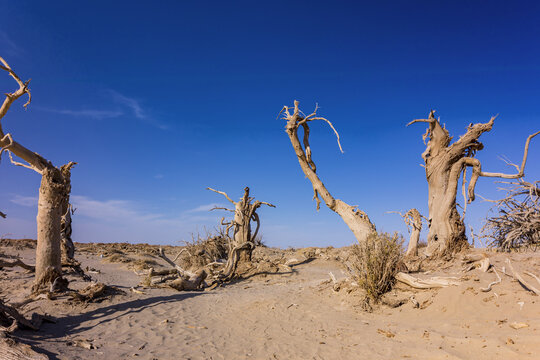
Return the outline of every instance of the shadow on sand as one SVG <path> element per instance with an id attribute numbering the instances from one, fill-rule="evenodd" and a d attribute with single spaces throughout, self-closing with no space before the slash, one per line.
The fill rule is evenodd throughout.
<path id="1" fill-rule="evenodd" d="M 19 341 L 31 345 L 33 349 L 48 356 L 52 360 L 58 360 L 58 354 L 53 353 L 44 349 L 39 346 L 39 341 L 54 341 L 57 339 L 75 335 L 105 323 L 163 304 L 173 302 L 178 302 L 190 298 L 205 294 L 205 292 L 199 291 L 195 292 L 185 292 L 164 296 L 157 296 L 133 300 L 98 308 L 78 315 L 68 316 L 57 318 L 56 324 L 43 324 L 42 328 L 37 332 L 27 331 L 19 331 L 20 337 L 17 337 Z"/>

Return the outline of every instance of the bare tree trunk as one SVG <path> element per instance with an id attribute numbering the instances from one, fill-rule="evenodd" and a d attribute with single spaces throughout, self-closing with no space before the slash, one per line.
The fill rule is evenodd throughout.
<path id="1" fill-rule="evenodd" d="M 458 183 L 461 173 L 465 174 L 467 167 L 473 167 L 473 174 L 468 186 L 467 195 L 464 191 L 465 205 L 473 201 L 475 197 L 474 193 L 476 182 L 479 176 L 510 178 L 514 179 L 522 177 L 527 157 L 529 142 L 537 133 L 529 136 L 526 142 L 523 160 L 520 168 L 516 166 L 519 172 L 512 175 L 482 172 L 480 162 L 474 157 L 477 151 L 483 149 L 483 144 L 477 140 L 485 132 L 489 132 L 492 128 L 495 116 L 488 123 L 470 124 L 466 133 L 450 146 L 451 138 L 447 130 L 441 126 L 438 120 L 434 116 L 434 111 L 430 111 L 428 119 L 419 119 L 411 121 L 407 126 L 417 122 L 425 122 L 430 125 L 424 136 L 424 140 L 429 137 L 426 149 L 422 155 L 425 165 L 429 196 L 428 202 L 429 212 L 429 223 L 428 246 L 426 250 L 426 255 L 441 255 L 455 252 L 468 245 L 463 218 L 457 211 L 456 202 Z M 463 179 L 463 187 L 465 187 L 465 179 Z"/>
<path id="2" fill-rule="evenodd" d="M 61 237 L 60 232 L 61 226 L 62 204 L 68 194 L 70 186 L 66 186 L 66 180 L 64 176 L 64 170 L 72 167 L 74 163 L 70 163 L 59 169 L 54 166 L 40 155 L 26 148 L 14 140 L 10 133 L 5 134 L 0 123 L 0 158 L 4 151 L 8 151 L 9 156 L 12 163 L 35 171 L 42 176 L 41 184 L 39 192 L 37 223 L 38 242 L 36 252 L 36 276 L 33 291 L 38 291 L 61 277 L 61 253 L 60 249 Z M 0 68 L 8 73 L 17 83 L 19 87 L 15 92 L 6 94 L 6 98 L 0 108 L 0 120 L 4 117 L 13 102 L 25 94 L 30 98 L 24 106 L 26 107 L 31 101 L 31 96 L 28 86 L 29 81 L 24 82 L 16 75 L 3 58 L 0 57 Z M 12 153 L 24 160 L 27 164 L 18 162 L 13 159 Z M 69 185 L 69 178 L 67 184 Z"/>
<path id="3" fill-rule="evenodd" d="M 40 288 L 46 286 L 62 275 L 61 260 L 61 238 L 60 234 L 61 220 L 61 203 L 64 197 L 65 188 L 60 170 L 47 168 L 43 172 L 39 195 L 38 205 L 37 226 L 36 269 L 35 287 Z"/>
<path id="4" fill-rule="evenodd" d="M 272 207 L 276 207 L 268 202 L 257 201 L 253 202 L 254 198 L 249 196 L 250 190 L 248 186 L 244 190 L 244 194 L 240 200 L 235 202 L 224 192 L 208 188 L 207 189 L 223 195 L 235 206 L 235 210 L 224 208 L 215 208 L 211 210 L 220 209 L 234 212 L 234 219 L 228 223 L 224 223 L 222 218 L 222 225 L 228 225 L 226 233 L 228 237 L 228 232 L 231 227 L 233 228 L 233 237 L 230 245 L 231 249 L 228 256 L 228 260 L 223 274 L 224 278 L 229 279 L 233 277 L 239 264 L 247 263 L 251 263 L 252 252 L 255 247 L 255 238 L 260 227 L 260 220 L 256 211 L 262 205 L 266 205 Z M 257 223 L 256 229 L 252 234 L 251 227 L 251 220 Z"/>
<path id="5" fill-rule="evenodd" d="M 65 188 L 64 196 L 62 200 L 61 209 L 61 248 L 62 264 L 73 264 L 74 262 L 75 247 L 71 238 L 72 232 L 72 218 L 73 210 L 70 203 L 71 183 L 71 168 L 76 163 L 70 163 L 61 167 Z"/>
<path id="6" fill-rule="evenodd" d="M 312 184 L 314 192 L 314 199 L 317 203 L 317 210 L 320 210 L 320 205 L 319 194 L 327 206 L 341 217 L 353 233 L 355 237 L 359 242 L 363 242 L 370 235 L 376 233 L 376 228 L 371 222 L 367 214 L 356 207 L 350 205 L 339 199 L 334 199 L 316 173 L 316 167 L 311 157 L 311 149 L 309 143 L 309 134 L 310 130 L 308 125 L 309 121 L 320 120 L 327 122 L 334 131 L 337 137 L 338 143 L 341 151 L 341 145 L 339 141 L 339 135 L 333 126 L 331 122 L 324 118 L 316 116 L 317 107 L 312 114 L 306 116 L 300 111 L 298 106 L 299 102 L 295 100 L 294 105 L 294 112 L 290 115 L 289 108 L 285 106 L 282 112 L 286 115 L 282 118 L 287 120 L 286 130 L 302 170 Z M 301 125 L 304 131 L 303 147 L 298 137 L 298 130 Z"/>

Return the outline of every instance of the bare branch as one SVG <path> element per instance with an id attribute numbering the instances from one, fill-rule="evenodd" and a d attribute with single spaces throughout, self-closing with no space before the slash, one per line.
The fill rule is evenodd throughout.
<path id="1" fill-rule="evenodd" d="M 28 100 L 24 106 L 25 108 L 30 104 L 31 100 L 31 95 L 28 85 L 30 80 L 23 82 L 19 77 L 10 67 L 4 59 L 0 56 L 0 62 L 4 65 L 0 65 L 0 69 L 1 69 L 9 73 L 10 76 L 13 77 L 19 86 L 19 89 L 12 93 L 7 93 L 6 98 L 0 108 L 0 120 L 4 117 L 13 102 L 23 95 L 28 93 Z M 4 137 L 3 136 L 2 128 L 0 123 L 0 136 Z"/>
<path id="2" fill-rule="evenodd" d="M 210 210 L 210 211 L 217 210 L 223 210 L 231 212 L 235 212 L 235 210 L 226 208 L 224 207 L 215 207 L 211 209 Z"/>
<path id="3" fill-rule="evenodd" d="M 519 282 L 520 282 L 523 287 L 539 296 L 540 296 L 540 290 L 537 289 L 524 280 L 520 275 L 520 274 L 515 271 L 513 267 L 509 258 L 506 258 L 506 262 L 512 272 L 514 278 Z"/>
<path id="4" fill-rule="evenodd" d="M 209 190 L 220 194 L 226 197 L 227 200 L 236 205 L 236 201 L 235 203 L 225 192 L 213 189 L 209 187 L 207 187 L 207 190 Z"/>
<path id="5" fill-rule="evenodd" d="M 536 133 L 529 135 L 526 141 L 524 149 L 524 153 L 522 161 L 521 166 L 518 170 L 517 174 L 492 173 L 488 172 L 481 172 L 479 176 L 488 177 L 496 177 L 508 179 L 516 179 L 520 178 L 524 176 L 524 170 L 528 156 L 528 152 L 529 146 L 531 139 L 540 134 L 540 131 L 536 132 Z"/>

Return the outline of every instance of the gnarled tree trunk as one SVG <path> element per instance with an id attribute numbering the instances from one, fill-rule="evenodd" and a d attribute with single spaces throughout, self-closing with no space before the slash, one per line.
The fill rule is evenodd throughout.
<path id="1" fill-rule="evenodd" d="M 208 188 L 207 189 L 215 192 L 224 195 L 228 201 L 235 205 L 235 209 L 219 208 L 212 209 L 220 209 L 230 211 L 234 213 L 234 219 L 230 222 L 224 223 L 222 218 L 222 224 L 227 226 L 226 236 L 231 227 L 233 228 L 233 235 L 231 243 L 231 249 L 229 253 L 227 264 L 223 273 L 224 278 L 229 279 L 234 275 L 239 264 L 251 262 L 252 251 L 255 247 L 255 239 L 258 233 L 260 226 L 260 220 L 256 211 L 262 205 L 266 205 L 272 207 L 276 207 L 268 202 L 257 201 L 253 202 L 254 198 L 249 196 L 250 189 L 247 186 L 244 190 L 244 194 L 240 200 L 235 202 L 224 192 Z M 251 227 L 251 220 L 257 223 L 255 231 L 252 234 Z"/>
<path id="2" fill-rule="evenodd" d="M 312 152 L 309 143 L 309 128 L 308 123 L 315 120 L 321 120 L 327 122 L 334 131 L 337 137 L 338 143 L 341 151 L 341 145 L 339 141 L 339 135 L 333 126 L 331 122 L 324 118 L 316 116 L 317 107 L 312 114 L 306 116 L 300 111 L 298 106 L 299 102 L 295 100 L 293 113 L 289 113 L 289 107 L 285 106 L 282 111 L 286 115 L 282 118 L 288 121 L 285 128 L 299 162 L 301 169 L 312 184 L 314 192 L 314 199 L 317 203 L 317 210 L 320 210 L 320 203 L 319 196 L 321 196 L 326 205 L 333 211 L 340 215 L 353 233 L 355 237 L 359 242 L 363 242 L 370 235 L 376 232 L 376 228 L 371 222 L 367 214 L 356 207 L 350 205 L 339 199 L 335 199 L 329 192 L 316 173 L 316 166 L 311 157 Z M 298 135 L 298 130 L 301 125 L 304 131 L 303 146 L 300 142 Z"/>
<path id="3" fill-rule="evenodd" d="M 70 186 L 66 186 L 66 180 L 62 169 L 71 168 L 73 163 L 67 164 L 61 169 L 54 167 L 52 163 L 13 140 L 10 133 L 5 134 L 0 123 L 0 158 L 4 151 L 8 151 L 11 162 L 15 165 L 22 166 L 38 172 L 42 177 L 39 193 L 37 223 L 38 242 L 36 252 L 36 276 L 33 290 L 38 291 L 61 277 L 61 253 L 60 249 L 61 237 L 60 232 L 61 226 L 62 204 L 68 194 Z M 3 58 L 0 57 L 0 69 L 7 71 L 12 78 L 18 83 L 19 89 L 12 93 L 8 93 L 0 109 L 0 120 L 4 117 L 13 102 L 26 93 L 29 99 L 25 107 L 30 103 L 31 95 L 28 86 L 29 81 L 24 82 L 16 75 Z M 13 160 L 12 153 L 29 163 L 25 164 Z"/>
<path id="4" fill-rule="evenodd" d="M 408 125 L 418 122 L 426 122 L 430 125 L 424 136 L 424 140 L 429 137 L 426 149 L 422 155 L 424 161 L 429 194 L 428 204 L 429 210 L 429 223 L 428 246 L 426 250 L 426 255 L 441 255 L 457 251 L 464 247 L 468 246 L 463 218 L 457 211 L 456 200 L 459 178 L 463 172 L 464 176 L 467 167 L 473 167 L 473 174 L 469 183 L 467 195 L 464 190 L 465 204 L 473 201 L 475 197 L 474 192 L 478 176 L 510 178 L 514 179 L 522 177 L 527 157 L 529 142 L 537 133 L 530 136 L 527 140 L 522 165 L 517 174 L 512 175 L 482 172 L 480 162 L 474 157 L 477 151 L 483 149 L 483 144 L 477 140 L 483 133 L 491 130 L 494 122 L 495 116 L 488 123 L 470 124 L 465 134 L 452 144 L 449 133 L 434 116 L 434 111 L 430 111 L 428 119 L 419 119 L 411 121 Z M 465 186 L 465 178 L 462 185 Z"/>

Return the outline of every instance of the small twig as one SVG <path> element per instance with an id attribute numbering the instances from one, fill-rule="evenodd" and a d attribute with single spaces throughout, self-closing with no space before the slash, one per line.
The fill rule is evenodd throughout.
<path id="1" fill-rule="evenodd" d="M 495 267 L 493 267 L 493 269 L 497 277 L 497 280 L 489 284 L 487 288 L 481 288 L 479 289 L 483 292 L 487 292 L 491 291 L 492 286 L 502 282 L 502 280 L 497 271 Z"/>

